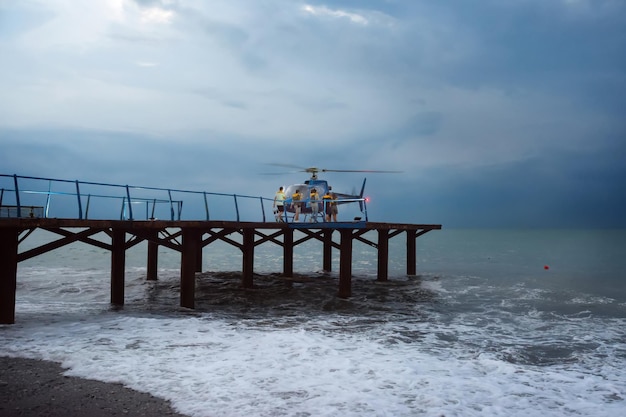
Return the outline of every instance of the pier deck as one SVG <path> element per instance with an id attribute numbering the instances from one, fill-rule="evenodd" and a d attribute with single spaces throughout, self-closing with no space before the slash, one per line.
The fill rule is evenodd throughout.
<path id="1" fill-rule="evenodd" d="M 0 324 L 12 324 L 15 320 L 15 306 L 18 263 L 75 242 L 81 242 L 109 250 L 111 254 L 111 304 L 124 305 L 124 278 L 126 250 L 143 241 L 147 241 L 147 280 L 157 280 L 158 246 L 161 245 L 181 253 L 180 306 L 194 309 L 195 301 L 195 274 L 202 271 L 202 249 L 217 241 L 223 241 L 240 249 L 242 253 L 242 287 L 247 288 L 253 287 L 254 249 L 261 244 L 272 243 L 283 248 L 283 275 L 289 277 L 293 275 L 293 248 L 313 238 L 323 244 L 323 266 L 325 270 L 331 271 L 332 248 L 340 250 L 340 264 L 338 297 L 351 297 L 352 259 L 352 247 L 355 239 L 377 249 L 377 279 L 383 281 L 388 279 L 388 262 L 389 240 L 403 232 L 406 236 L 406 275 L 416 275 L 416 238 L 430 231 L 441 229 L 441 225 L 366 222 L 278 223 L 269 222 L 152 220 L 104 220 L 37 218 L 1 218 L 0 223 Z M 20 244 L 37 228 L 59 235 L 58 239 L 28 250 L 19 251 Z M 376 241 L 371 240 L 364 234 L 371 231 L 377 231 Z M 104 240 L 97 239 L 93 236 L 103 233 L 108 237 Z M 339 233 L 339 243 L 332 240 L 335 232 Z M 299 232 L 296 239 L 295 231 Z"/>

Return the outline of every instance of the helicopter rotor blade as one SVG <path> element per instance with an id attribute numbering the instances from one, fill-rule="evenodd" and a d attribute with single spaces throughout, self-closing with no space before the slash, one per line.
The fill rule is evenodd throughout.
<path id="1" fill-rule="evenodd" d="M 359 170 L 337 169 L 330 169 L 314 167 L 303 167 L 291 164 L 277 163 L 271 163 L 267 165 L 277 166 L 287 168 L 296 169 L 300 172 L 305 172 L 313 174 L 320 172 L 326 172 L 363 173 L 401 173 L 404 171 L 399 171 L 391 170 L 393 171 L 385 170 Z"/>
<path id="2" fill-rule="evenodd" d="M 298 166 L 289 164 L 275 163 L 269 163 L 268 165 L 285 168 L 289 170 L 278 172 L 262 173 L 262 175 L 282 175 L 298 173 L 303 172 L 307 172 L 302 168 Z"/>
<path id="3" fill-rule="evenodd" d="M 266 165 L 270 165 L 275 166 L 286 168 L 288 168 L 300 170 L 304 170 L 307 169 L 296 165 L 291 164 L 277 163 L 270 163 Z"/>
<path id="4" fill-rule="evenodd" d="M 404 171 L 397 171 L 377 170 L 346 170 L 326 169 L 320 169 L 321 172 L 348 172 L 369 173 L 401 173 Z"/>

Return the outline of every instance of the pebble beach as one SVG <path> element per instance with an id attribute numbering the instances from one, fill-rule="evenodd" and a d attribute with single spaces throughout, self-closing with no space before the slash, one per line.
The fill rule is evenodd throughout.
<path id="1" fill-rule="evenodd" d="M 157 416 L 186 417 L 172 409 L 169 402 L 146 393 L 140 392 L 127 388 L 120 384 L 108 383 L 63 375 L 64 369 L 58 363 L 31 359 L 8 357 L 0 357 L 0 417 L 15 417 L 19 416 L 40 417 L 53 417 L 57 416 L 72 417 L 86 416 L 93 417 L 132 416 Z"/>

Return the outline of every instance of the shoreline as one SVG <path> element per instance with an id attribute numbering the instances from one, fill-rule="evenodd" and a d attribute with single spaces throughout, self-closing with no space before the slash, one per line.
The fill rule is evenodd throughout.
<path id="1" fill-rule="evenodd" d="M 74 417 L 82 416 L 97 417 L 123 416 L 155 416 L 188 417 L 174 410 L 169 401 L 125 387 L 119 383 L 109 383 L 88 379 L 63 375 L 64 369 L 59 363 L 42 360 L 14 357 L 0 356 L 0 417 L 28 416 L 33 417 L 55 416 Z"/>

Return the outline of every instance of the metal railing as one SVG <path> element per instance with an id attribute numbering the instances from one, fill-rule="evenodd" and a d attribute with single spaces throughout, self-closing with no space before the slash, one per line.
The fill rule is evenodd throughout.
<path id="1" fill-rule="evenodd" d="M 114 219 L 112 212 L 117 206 L 120 220 L 138 220 L 142 218 L 139 213 L 138 207 L 145 209 L 145 220 L 155 219 L 159 216 L 175 220 L 182 220 L 183 202 L 189 201 L 186 220 L 230 220 L 234 209 L 236 221 L 241 221 L 242 217 L 240 202 L 246 202 L 245 214 L 254 217 L 248 221 L 266 221 L 264 204 L 274 201 L 260 196 L 255 196 L 175 189 L 126 185 L 14 175 L 0 174 L 0 217 L 50 217 L 88 219 L 92 218 L 105 219 Z M 211 218 L 209 199 L 216 214 L 225 218 Z M 260 204 L 260 216 L 257 210 L 250 207 Z M 56 206 L 52 204 L 54 197 Z"/>

